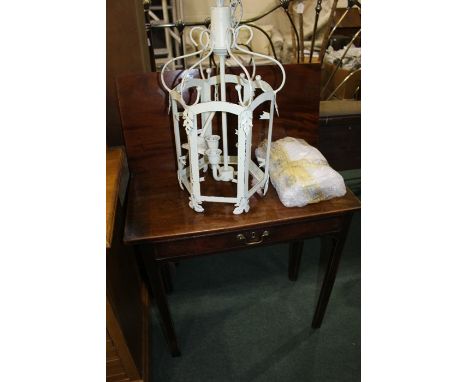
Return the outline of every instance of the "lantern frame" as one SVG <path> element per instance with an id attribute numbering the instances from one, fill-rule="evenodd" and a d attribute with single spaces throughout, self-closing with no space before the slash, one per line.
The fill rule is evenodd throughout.
<path id="1" fill-rule="evenodd" d="M 169 93 L 169 107 L 172 111 L 172 115 L 177 159 L 177 177 L 181 188 L 189 191 L 189 206 L 197 212 L 203 212 L 202 202 L 233 203 L 234 207 L 233 214 L 239 214 L 249 211 L 249 198 L 256 192 L 265 195 L 268 189 L 269 179 L 268 172 L 274 113 L 277 111 L 276 94 L 284 85 L 286 78 L 284 69 L 280 62 L 269 56 L 243 49 L 238 42 L 239 33 L 244 30 L 250 33 L 246 45 L 252 40 L 253 32 L 251 28 L 235 20 L 235 7 L 225 7 L 222 0 L 216 6 L 211 8 L 211 28 L 196 27 L 191 30 L 190 38 L 196 48 L 200 45 L 201 49 L 196 52 L 175 58 L 166 63 L 161 72 L 161 83 Z M 270 103 L 269 109 L 260 115 L 260 119 L 268 120 L 268 127 L 265 159 L 256 164 L 251 157 L 253 118 L 254 111 L 265 102 Z M 206 178 L 199 173 L 206 173 L 211 167 L 211 176 L 217 181 L 232 182 L 237 184 L 235 197 L 201 195 L 201 184 Z M 164 74 L 168 66 L 172 61 L 197 55 L 202 56 L 182 76 L 180 83 L 171 90 L 164 81 Z M 265 58 L 279 66 L 283 75 L 281 85 L 275 90 L 256 73 L 255 57 Z M 237 137 L 237 155 L 228 155 L 228 135 L 227 114 L 235 115 L 237 119 L 236 133 Z M 219 73 L 213 76 L 211 68 L 204 69 L 202 65 L 212 55 L 219 57 Z M 227 56 L 241 67 L 242 71 L 240 75 L 226 74 L 225 69 Z M 226 84 L 234 84 L 238 97 L 237 103 L 226 102 Z M 217 112 L 221 114 L 222 136 L 213 135 L 212 121 Z M 237 51 L 252 58 L 253 70 L 250 74 L 239 58 Z M 189 105 L 185 102 L 184 93 L 189 90 L 196 91 L 195 101 Z M 200 70 L 201 78 L 193 78 L 188 75 L 197 65 Z M 187 141 L 182 143 L 181 123 L 185 130 Z M 196 30 L 200 31 L 198 43 L 194 39 L 193 34 Z M 250 174 L 254 180 L 253 184 L 249 185 Z"/>

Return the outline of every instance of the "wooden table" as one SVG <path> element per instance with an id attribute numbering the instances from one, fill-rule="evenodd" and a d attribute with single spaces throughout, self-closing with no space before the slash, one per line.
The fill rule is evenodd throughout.
<path id="1" fill-rule="evenodd" d="M 164 334 L 172 355 L 181 355 L 164 288 L 164 269 L 167 262 L 254 246 L 269 245 L 284 242 L 290 242 L 289 275 L 291 280 L 297 279 L 303 244 L 303 240 L 318 236 L 322 238 L 322 247 L 329 250 L 329 260 L 312 324 L 314 328 L 320 327 L 332 289 L 345 239 L 353 212 L 360 208 L 360 202 L 350 191 L 343 197 L 300 208 L 287 208 L 282 205 L 272 186 L 265 197 L 253 196 L 250 200 L 250 210 L 247 214 L 232 215 L 232 205 L 216 203 L 204 203 L 205 213 L 196 213 L 188 205 L 188 194 L 180 189 L 177 181 L 171 121 L 167 113 L 167 96 L 158 85 L 159 77 L 157 73 L 126 75 L 118 79 L 117 88 L 128 162 L 131 173 L 124 238 L 124 242 L 137 248 L 155 302 L 161 315 Z M 273 140 L 288 135 L 303 139 L 317 147 L 320 92 L 320 67 L 316 64 L 306 65 L 285 65 L 287 80 L 284 89 L 278 94 L 279 116 L 274 119 Z M 282 77 L 271 67 L 257 67 L 257 72 L 272 85 Z M 257 146 L 265 132 L 257 118 L 254 122 L 253 147 Z M 219 182 L 215 185 L 207 179 L 203 184 L 208 195 L 212 187 L 233 187 L 230 183 Z M 174 83 L 180 76 L 180 72 L 174 72 L 166 78 L 167 83 Z"/>
<path id="2" fill-rule="evenodd" d="M 137 177 L 132 180 L 129 192 L 129 201 L 124 239 L 127 244 L 137 245 L 148 273 L 152 291 L 162 319 L 163 329 L 172 355 L 176 356 L 180 354 L 173 322 L 166 297 L 162 268 L 167 261 L 176 261 L 208 254 L 214 254 L 246 247 L 268 245 L 285 242 L 290 242 L 289 276 L 292 281 L 297 279 L 303 243 L 304 239 L 320 236 L 324 246 L 326 241 L 331 241 L 328 264 L 311 327 L 317 328 L 321 325 L 334 282 L 352 213 L 360 208 L 360 202 L 349 189 L 345 196 L 300 208 L 287 208 L 282 205 L 274 189 L 270 189 L 265 197 L 254 196 L 251 200 L 251 209 L 248 214 L 232 215 L 232 205 L 212 203 L 204 203 L 205 213 L 197 213 L 188 207 L 188 195 L 172 180 L 163 183 L 160 177 Z"/>

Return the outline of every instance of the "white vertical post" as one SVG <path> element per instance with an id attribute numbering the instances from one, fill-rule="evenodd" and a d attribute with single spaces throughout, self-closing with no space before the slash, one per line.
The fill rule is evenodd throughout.
<path id="1" fill-rule="evenodd" d="M 242 121 L 239 115 L 238 121 L 238 125 L 237 129 L 238 133 L 238 146 L 237 181 L 237 198 L 239 203 L 244 196 L 245 194 L 245 165 L 246 167 L 245 159 L 246 143 L 246 139 L 245 134 L 242 127 Z"/>
<path id="2" fill-rule="evenodd" d="M 204 128 L 206 124 L 206 128 L 204 133 L 205 135 L 206 136 L 212 135 L 212 123 L 210 117 L 212 113 L 213 112 L 204 112 L 206 113 L 202 113 L 201 127 Z M 210 81 L 204 81 L 202 87 L 201 101 L 204 102 L 208 102 L 212 101 L 211 97 L 212 87 L 209 82 Z M 209 74 L 206 79 L 210 78 Z"/>
<path id="3" fill-rule="evenodd" d="M 222 112 L 222 128 L 223 150 L 223 164 L 226 169 L 228 166 L 228 151 L 227 128 L 227 117 L 226 112 Z M 225 71 L 225 55 L 220 55 L 220 71 L 221 93 L 221 101 L 226 102 L 226 94 Z"/>
<path id="4" fill-rule="evenodd" d="M 174 134 L 176 147 L 176 151 L 178 171 L 178 177 L 181 188 L 183 188 L 181 183 L 180 181 L 182 173 L 184 167 L 180 160 L 180 158 L 182 155 L 181 143 L 180 136 L 179 117 L 177 115 L 178 111 L 178 106 L 177 101 L 173 100 L 175 99 L 170 98 L 171 106 L 175 112 L 172 113 L 173 117 Z"/>
<path id="5" fill-rule="evenodd" d="M 198 154 L 197 115 L 193 115 L 193 129 L 190 131 L 189 143 L 190 169 L 191 175 L 192 192 L 195 199 L 193 202 L 197 204 L 200 200 L 200 188 L 199 167 Z"/>
<path id="6" fill-rule="evenodd" d="M 263 194 L 265 195 L 268 189 L 269 181 L 269 166 L 270 154 L 271 146 L 272 134 L 273 122 L 273 118 L 275 111 L 276 96 L 273 96 L 273 99 L 271 100 L 270 107 L 270 117 L 269 121 L 267 146 L 265 162 L 265 168 L 264 166 L 265 173 L 264 178 L 266 178 L 265 183 L 263 187 Z"/>
<path id="7" fill-rule="evenodd" d="M 244 172 L 244 197 L 248 199 L 249 183 L 249 171 L 250 167 L 251 149 L 252 133 L 253 127 L 249 126 L 252 124 L 252 114 L 253 113 L 249 112 L 248 118 L 245 122 L 247 126 L 248 132 L 245 137 L 245 156 L 244 161 L 245 165 Z"/>

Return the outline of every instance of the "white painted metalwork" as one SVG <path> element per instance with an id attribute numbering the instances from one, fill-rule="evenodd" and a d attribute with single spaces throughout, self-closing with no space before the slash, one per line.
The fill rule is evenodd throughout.
<path id="1" fill-rule="evenodd" d="M 224 6 L 224 0 L 216 0 L 216 6 L 211 7 L 211 22 L 210 29 L 199 26 L 192 29 L 190 33 L 190 39 L 198 51 L 181 57 L 172 58 L 164 66 L 161 73 L 162 86 L 170 93 L 170 107 L 172 111 L 178 168 L 177 174 L 180 186 L 190 193 L 189 206 L 198 212 L 203 212 L 202 202 L 213 202 L 232 203 L 235 207 L 232 213 L 239 214 L 249 211 L 249 198 L 256 192 L 267 192 L 269 179 L 268 171 L 274 112 L 277 110 L 276 95 L 283 87 L 286 79 L 285 71 L 280 62 L 271 57 L 244 49 L 237 43 L 239 34 L 243 30 L 249 33 L 246 46 L 250 43 L 254 33 L 249 26 L 240 24 L 242 9 L 242 0 L 231 0 L 229 6 Z M 267 145 L 267 153 L 265 161 L 258 166 L 251 160 L 251 151 L 253 120 L 253 113 L 256 108 L 269 102 L 269 109 L 263 112 L 259 119 L 268 120 Z M 211 175 L 215 181 L 236 183 L 236 195 L 232 197 L 205 195 L 201 194 L 201 184 L 205 179 L 199 172 L 207 172 L 211 167 Z M 180 82 L 174 89 L 170 89 L 164 81 L 164 73 L 173 61 L 193 56 L 201 56 L 183 75 Z M 282 82 L 278 88 L 274 89 L 258 75 L 255 75 L 255 57 L 266 59 L 279 66 L 282 74 Z M 237 136 L 237 155 L 228 155 L 228 129 L 234 129 Z M 239 76 L 225 73 L 226 57 L 235 61 L 243 71 Z M 219 59 L 219 73 L 215 75 L 210 67 L 204 69 L 202 65 L 212 54 Z M 252 57 L 253 69 L 251 74 L 236 56 L 239 52 Z M 234 86 L 238 96 L 238 103 L 226 102 L 226 86 Z M 221 135 L 213 135 L 212 119 L 218 112 L 221 116 Z M 196 93 L 196 101 L 188 106 L 182 94 L 189 89 L 194 89 Z M 228 126 L 227 118 L 228 113 L 237 117 L 237 126 Z M 191 70 L 198 67 L 202 78 L 191 78 L 189 74 Z M 180 116 L 186 134 L 187 142 L 182 142 L 186 136 L 180 133 Z M 198 42 L 193 35 L 195 30 L 199 32 Z M 249 175 L 253 181 L 249 183 Z"/>

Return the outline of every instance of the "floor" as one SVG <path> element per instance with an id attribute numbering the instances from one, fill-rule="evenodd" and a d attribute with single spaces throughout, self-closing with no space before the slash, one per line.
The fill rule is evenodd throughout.
<path id="1" fill-rule="evenodd" d="M 311 330 L 310 326 L 322 276 L 319 258 L 319 240 L 306 240 L 298 282 L 290 282 L 287 277 L 288 259 L 288 246 L 283 244 L 269 247 L 233 252 L 184 261 L 176 268 L 174 280 L 174 292 L 168 297 L 179 338 L 182 357 L 172 358 L 167 351 L 159 326 L 156 312 L 152 312 L 154 325 L 153 376 L 156 382 L 181 381 L 281 381 L 348 382 L 360 380 L 360 212 L 353 220 L 335 285 L 322 327 L 318 330 Z"/>

